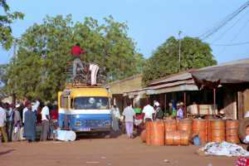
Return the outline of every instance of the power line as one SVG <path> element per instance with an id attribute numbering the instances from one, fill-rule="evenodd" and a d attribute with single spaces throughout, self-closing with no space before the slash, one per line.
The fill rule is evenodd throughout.
<path id="1" fill-rule="evenodd" d="M 249 18 L 241 27 L 239 30 L 234 36 L 231 40 L 232 41 L 236 39 L 242 31 L 244 29 L 245 29 L 246 26 L 249 22 Z"/>
<path id="2" fill-rule="evenodd" d="M 213 42 L 214 42 L 220 39 L 230 30 L 240 21 L 242 20 L 242 17 L 243 19 L 245 15 L 247 15 L 249 11 L 245 13 L 239 18 L 229 27 L 228 26 L 228 30 L 227 28 L 222 34 L 221 32 L 221 36 L 220 34 L 217 38 L 212 41 Z"/>
<path id="3" fill-rule="evenodd" d="M 245 41 L 247 42 L 234 43 L 228 44 L 217 44 L 209 43 L 210 45 L 217 46 L 232 46 L 245 45 L 249 44 L 249 41 Z"/>
<path id="4" fill-rule="evenodd" d="M 249 6 L 249 1 L 248 1 L 245 3 L 236 10 L 236 11 L 229 15 L 222 21 L 216 26 L 212 29 L 206 32 L 199 37 L 200 39 L 204 40 L 206 39 L 215 33 L 228 23 L 230 21 L 244 10 Z"/>

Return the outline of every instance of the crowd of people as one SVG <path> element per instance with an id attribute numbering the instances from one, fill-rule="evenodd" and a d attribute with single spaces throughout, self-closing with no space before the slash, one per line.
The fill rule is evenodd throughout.
<path id="1" fill-rule="evenodd" d="M 29 142 L 33 142 L 37 140 L 44 141 L 48 140 L 49 138 L 53 138 L 53 131 L 57 126 L 58 113 L 58 109 L 56 103 L 53 105 L 48 102 L 41 103 L 38 99 L 33 102 L 26 100 L 15 105 L 14 104 L 4 103 L 0 102 L 0 141 L 8 142 L 13 141 L 27 140 Z M 158 101 L 154 101 L 152 106 L 148 100 L 147 103 L 141 110 L 141 113 L 137 114 L 133 107 L 131 102 L 128 100 L 127 105 L 121 113 L 119 109 L 116 104 L 113 105 L 111 110 L 112 114 L 112 129 L 117 132 L 117 131 L 121 131 L 125 128 L 126 133 L 129 138 L 133 138 L 134 127 L 142 126 L 145 122 L 150 121 L 158 121 L 162 120 L 165 116 L 165 112 L 162 110 L 161 105 Z M 183 110 L 183 102 L 176 103 L 172 102 L 169 105 L 170 113 L 172 118 L 180 119 L 184 119 Z M 41 126 L 40 138 L 37 138 L 37 125 Z"/>
<path id="2" fill-rule="evenodd" d="M 142 126 L 148 121 L 158 121 L 163 120 L 166 115 L 164 111 L 162 110 L 161 105 L 156 99 L 153 103 L 153 106 L 151 105 L 149 99 L 146 104 L 143 108 L 141 112 L 142 113 L 137 114 L 130 101 L 126 102 L 127 106 L 126 106 L 121 114 L 117 106 L 113 104 L 112 111 L 112 120 L 113 118 L 112 126 L 114 131 L 118 131 L 121 130 L 120 127 L 120 123 L 124 123 L 126 133 L 128 138 L 132 138 L 134 137 L 133 132 L 135 127 L 140 126 L 138 125 Z M 184 105 L 181 101 L 177 103 L 173 101 L 169 104 L 169 110 L 171 118 L 182 119 L 184 118 L 184 113 L 183 109 Z"/>
<path id="3" fill-rule="evenodd" d="M 12 104 L 0 102 L 0 141 L 8 142 L 15 141 L 27 140 L 29 142 L 33 142 L 37 140 L 45 141 L 52 137 L 52 133 L 53 129 L 57 126 L 58 112 L 56 103 L 52 104 L 48 102 L 40 102 L 38 99 L 32 102 L 26 99 L 22 102 L 17 102 L 17 104 Z M 40 138 L 37 138 L 38 133 L 37 130 L 37 126 L 41 126 Z"/>

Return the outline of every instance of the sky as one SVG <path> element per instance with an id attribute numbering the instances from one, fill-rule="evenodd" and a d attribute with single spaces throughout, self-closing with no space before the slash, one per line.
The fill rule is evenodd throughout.
<path id="1" fill-rule="evenodd" d="M 12 29 L 14 37 L 18 38 L 31 26 L 36 23 L 41 24 L 46 16 L 54 17 L 58 15 L 65 15 L 71 14 L 74 22 L 78 21 L 82 22 L 85 17 L 91 17 L 97 20 L 101 23 L 104 17 L 113 16 L 114 20 L 118 22 L 124 22 L 129 26 L 128 35 L 136 44 L 137 51 L 143 54 L 145 58 L 149 58 L 155 50 L 171 36 L 178 38 L 182 38 L 186 36 L 195 37 L 200 37 L 209 30 L 216 26 L 229 15 L 235 11 L 247 1 L 245 0 L 162 0 L 72 0 L 68 1 L 56 0 L 8 0 L 11 11 L 19 11 L 25 14 L 24 20 L 18 20 L 12 25 Z M 249 7 L 248 7 L 219 30 L 208 38 L 202 41 L 210 44 L 215 59 L 217 60 L 218 64 L 242 59 L 249 58 Z M 13 49 L 5 51 L 0 47 L 0 64 L 8 63 L 13 54 Z M 181 30 L 181 35 L 178 34 Z"/>

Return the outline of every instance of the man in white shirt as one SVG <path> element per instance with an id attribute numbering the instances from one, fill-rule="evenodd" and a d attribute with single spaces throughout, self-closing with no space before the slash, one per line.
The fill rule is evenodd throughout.
<path id="1" fill-rule="evenodd" d="M 151 106 L 149 101 L 147 101 L 147 105 L 145 106 L 144 107 L 142 111 L 143 114 L 144 112 L 144 121 L 145 123 L 148 119 L 149 120 L 153 121 L 155 112 L 154 108 Z"/>
<path id="2" fill-rule="evenodd" d="M 0 140 L 2 137 L 3 136 L 5 142 L 8 142 L 8 140 L 5 127 L 6 119 L 6 112 L 3 108 L 2 106 L 3 106 L 1 102 L 0 103 Z"/>
<path id="3" fill-rule="evenodd" d="M 42 119 L 42 127 L 40 141 L 46 141 L 48 137 L 49 131 L 49 123 L 50 117 L 48 103 L 49 105 L 49 102 L 45 102 L 44 108 L 43 106 L 41 113 Z"/>
<path id="4" fill-rule="evenodd" d="M 27 105 L 27 103 L 23 109 L 23 113 L 22 111 L 23 117 L 22 121 L 24 125 L 25 121 L 25 112 L 28 111 Z"/>
<path id="5" fill-rule="evenodd" d="M 130 102 L 127 102 L 127 108 L 126 106 L 123 112 L 123 115 L 125 119 L 126 132 L 128 137 L 129 138 L 133 138 L 133 128 L 135 115 L 135 111 L 133 110 L 132 105 Z"/>
<path id="6" fill-rule="evenodd" d="M 14 130 L 12 134 L 12 141 L 18 141 L 20 139 L 20 135 L 21 121 L 21 116 L 19 111 L 18 110 L 19 106 L 20 108 L 20 104 L 16 104 L 16 105 L 14 109 L 14 117 L 13 119 L 14 123 L 14 127 L 13 131 Z"/>
<path id="7" fill-rule="evenodd" d="M 36 99 L 36 100 L 32 107 L 32 111 L 36 113 L 36 115 L 40 104 L 40 103 L 38 99 Z"/>
<path id="8" fill-rule="evenodd" d="M 118 131 L 119 130 L 119 126 L 120 118 L 121 117 L 119 109 L 116 105 L 117 104 L 114 104 L 111 110 L 112 112 L 112 127 L 114 131 Z"/>
<path id="9" fill-rule="evenodd" d="M 22 111 L 22 126 L 24 127 L 21 127 L 20 132 L 21 141 L 22 140 L 26 139 L 22 136 L 24 136 L 24 128 L 25 118 L 25 114 L 28 110 L 28 103 L 30 102 L 26 101 L 24 105 L 25 106 Z"/>

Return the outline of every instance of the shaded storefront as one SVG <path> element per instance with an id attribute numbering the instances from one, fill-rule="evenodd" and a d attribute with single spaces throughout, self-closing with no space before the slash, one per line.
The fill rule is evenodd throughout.
<path id="1" fill-rule="evenodd" d="M 224 100 L 224 107 L 220 109 L 225 112 L 228 117 L 236 119 L 242 119 L 245 113 L 245 112 L 249 110 L 249 103 L 248 105 L 249 97 L 249 59 L 244 59 L 246 60 L 241 60 L 228 63 L 220 65 L 203 68 L 192 72 L 191 73 L 195 82 L 199 89 L 212 89 L 214 93 L 214 96 L 216 96 L 216 90 L 222 89 L 223 93 L 222 98 L 215 101 Z"/>

